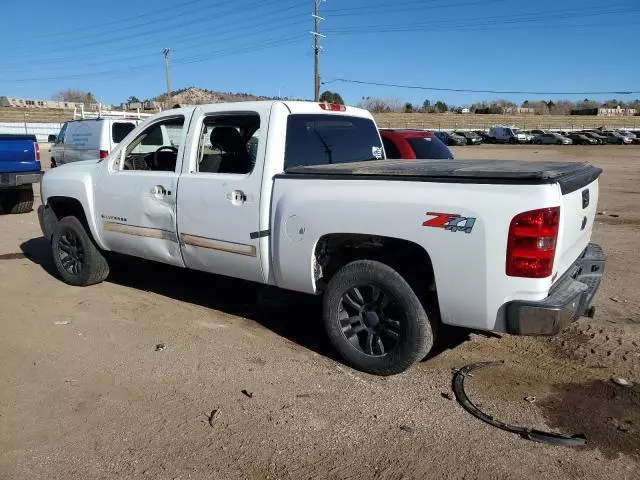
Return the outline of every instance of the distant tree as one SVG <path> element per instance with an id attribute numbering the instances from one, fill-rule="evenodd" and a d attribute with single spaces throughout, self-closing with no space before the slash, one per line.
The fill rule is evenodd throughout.
<path id="1" fill-rule="evenodd" d="M 554 106 L 550 108 L 550 113 L 553 115 L 570 115 L 572 110 L 575 108 L 575 104 L 573 102 L 566 100 L 558 100 Z"/>
<path id="2" fill-rule="evenodd" d="M 619 106 L 622 108 L 626 108 L 626 104 L 623 102 L 619 101 L 616 99 L 609 99 L 611 100 L 607 100 L 601 105 L 605 108 L 616 108 Z"/>
<path id="3" fill-rule="evenodd" d="M 403 112 L 403 106 L 399 101 L 395 100 L 382 99 L 371 97 L 363 97 L 360 103 L 359 102 L 359 107 L 368 110 L 373 113 Z"/>
<path id="4" fill-rule="evenodd" d="M 536 115 L 544 115 L 549 114 L 549 107 L 547 103 L 543 101 L 533 101 L 529 102 L 529 108 L 533 108 Z"/>
<path id="5" fill-rule="evenodd" d="M 78 103 L 98 103 L 96 99 L 92 93 L 70 88 L 62 91 L 60 91 L 53 95 L 53 99 L 67 102 Z"/>
<path id="6" fill-rule="evenodd" d="M 513 102 L 505 99 L 499 99 L 491 103 L 491 105 L 497 107 L 501 107 L 502 109 L 509 108 L 515 108 L 516 106 L 517 105 Z"/>
<path id="7" fill-rule="evenodd" d="M 404 111 L 406 113 L 410 113 L 414 112 L 414 108 L 412 104 L 412 103 L 407 102 L 406 104 L 405 102 Z"/>
<path id="8" fill-rule="evenodd" d="M 448 111 L 448 107 L 446 103 L 442 101 L 437 101 L 434 106 L 435 108 L 435 112 L 438 113 L 443 113 Z"/>
<path id="9" fill-rule="evenodd" d="M 320 102 L 324 102 L 342 105 L 344 105 L 344 101 L 339 93 L 335 92 L 327 91 L 325 91 L 320 95 L 319 100 Z"/>
<path id="10" fill-rule="evenodd" d="M 528 100 L 524 100 L 526 101 L 522 102 L 521 107 L 524 108 L 529 108 L 529 102 Z"/>
<path id="11" fill-rule="evenodd" d="M 423 103 L 423 108 L 425 111 L 430 109 L 431 103 L 429 99 L 425 99 Z"/>
<path id="12" fill-rule="evenodd" d="M 600 106 L 598 102 L 585 98 L 585 99 L 576 103 L 575 106 L 576 109 L 590 109 L 597 108 Z"/>
<path id="13" fill-rule="evenodd" d="M 141 103 L 141 100 L 136 96 L 132 96 L 128 97 L 125 103 Z"/>

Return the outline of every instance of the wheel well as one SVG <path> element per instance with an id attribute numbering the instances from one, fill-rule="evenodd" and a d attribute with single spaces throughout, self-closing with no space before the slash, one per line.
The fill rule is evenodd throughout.
<path id="1" fill-rule="evenodd" d="M 397 270 L 412 286 L 418 292 L 427 293 L 436 291 L 436 287 L 433 267 L 431 259 L 427 251 L 418 244 L 402 239 L 364 234 L 328 234 L 319 239 L 314 254 L 314 274 L 317 283 L 321 289 L 341 267 L 353 261 L 366 259 L 379 261 L 388 265 Z"/>
<path id="2" fill-rule="evenodd" d="M 85 227 L 87 226 L 87 219 L 84 210 L 80 201 L 74 198 L 66 197 L 50 197 L 47 202 L 47 204 L 53 212 L 57 221 L 68 216 L 75 216 L 82 222 Z"/>

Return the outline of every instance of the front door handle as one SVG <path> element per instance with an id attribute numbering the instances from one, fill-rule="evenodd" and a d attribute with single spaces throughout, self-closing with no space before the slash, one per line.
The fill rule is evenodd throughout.
<path id="1" fill-rule="evenodd" d="M 243 191 L 239 190 L 235 190 L 227 194 L 226 198 L 234 205 L 241 205 L 245 203 L 247 199 L 247 198 Z"/>

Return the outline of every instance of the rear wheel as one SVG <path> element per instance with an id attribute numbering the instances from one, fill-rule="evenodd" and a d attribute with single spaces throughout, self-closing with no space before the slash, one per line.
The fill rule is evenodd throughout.
<path id="1" fill-rule="evenodd" d="M 367 260 L 360 260 L 348 264 L 338 271 L 330 281 L 324 296 L 323 314 L 325 327 L 331 342 L 347 362 L 355 368 L 375 375 L 389 375 L 402 372 L 427 355 L 434 343 L 435 330 L 422 303 L 407 281 L 394 269 L 383 263 Z"/>
<path id="2" fill-rule="evenodd" d="M 109 275 L 109 267 L 106 260 L 79 219 L 73 216 L 68 216 L 60 220 L 55 226 L 52 238 L 52 250 L 54 262 L 61 277 L 66 283 L 76 286 L 86 286 L 102 282 Z"/>
<path id="3" fill-rule="evenodd" d="M 29 212 L 32 210 L 34 199 L 33 188 L 29 184 L 28 188 L 21 188 L 10 190 L 0 191 L 0 213 L 20 214 Z"/>

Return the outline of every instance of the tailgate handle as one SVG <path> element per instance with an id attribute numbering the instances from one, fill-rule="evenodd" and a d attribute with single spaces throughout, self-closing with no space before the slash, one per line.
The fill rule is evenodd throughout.
<path id="1" fill-rule="evenodd" d="M 589 198 L 589 189 L 586 189 L 582 191 L 582 208 L 584 209 L 588 207 L 590 199 Z"/>

